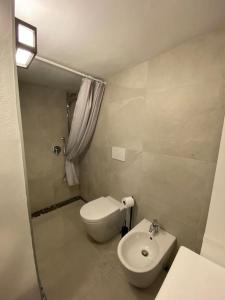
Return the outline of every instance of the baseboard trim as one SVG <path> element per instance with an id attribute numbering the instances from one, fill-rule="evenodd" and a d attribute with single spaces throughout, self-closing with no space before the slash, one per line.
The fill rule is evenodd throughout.
<path id="1" fill-rule="evenodd" d="M 67 199 L 57 203 L 44 208 L 34 212 L 31 215 L 32 218 L 38 217 L 51 211 L 55 210 L 64 206 L 72 203 L 76 201 L 81 200 L 85 202 L 86 202 L 84 198 L 80 196 L 75 196 L 75 197 Z"/>

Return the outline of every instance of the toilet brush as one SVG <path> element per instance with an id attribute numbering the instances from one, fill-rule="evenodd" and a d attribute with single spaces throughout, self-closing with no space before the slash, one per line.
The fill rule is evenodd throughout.
<path id="1" fill-rule="evenodd" d="M 128 227 L 126 225 L 126 221 L 125 219 L 124 224 L 122 227 L 121 232 L 121 237 L 125 236 L 128 232 Z"/>

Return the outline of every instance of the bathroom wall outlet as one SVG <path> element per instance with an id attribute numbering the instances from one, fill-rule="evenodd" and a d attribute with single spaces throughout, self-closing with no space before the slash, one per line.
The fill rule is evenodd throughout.
<path id="1" fill-rule="evenodd" d="M 117 147 L 112 147 L 112 158 L 117 160 L 124 161 L 126 160 L 126 150 L 125 148 Z"/>

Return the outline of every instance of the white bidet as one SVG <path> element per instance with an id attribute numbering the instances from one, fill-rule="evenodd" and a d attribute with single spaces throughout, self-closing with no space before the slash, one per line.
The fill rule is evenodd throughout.
<path id="1" fill-rule="evenodd" d="M 160 229 L 157 233 L 153 234 L 149 232 L 152 223 L 144 218 L 140 223 L 136 226 L 126 235 L 120 240 L 117 250 L 118 256 L 121 263 L 125 272 L 130 283 L 137 287 L 144 288 L 150 285 L 156 278 L 167 262 L 170 255 L 175 244 L 176 238 L 162 229 Z"/>

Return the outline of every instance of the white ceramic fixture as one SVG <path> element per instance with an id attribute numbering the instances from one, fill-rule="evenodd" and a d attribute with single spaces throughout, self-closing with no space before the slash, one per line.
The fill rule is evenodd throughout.
<path id="1" fill-rule="evenodd" d="M 146 219 L 144 219 L 136 226 L 126 235 L 120 240 L 117 250 L 118 256 L 120 261 L 127 276 L 129 282 L 133 285 L 137 287 L 144 288 L 149 286 L 156 278 L 160 272 L 166 264 L 170 255 L 175 244 L 176 238 L 172 235 L 161 229 L 160 228 L 159 232 L 154 234 L 149 232 L 152 223 Z"/>
<path id="2" fill-rule="evenodd" d="M 122 203 L 109 196 L 106 197 L 101 197 L 89 202 L 82 206 L 80 213 L 83 222 L 86 228 L 87 232 L 95 241 L 100 242 L 105 242 L 111 239 L 120 232 L 125 218 L 125 211 L 121 210 L 121 205 L 122 207 Z"/>
<path id="3" fill-rule="evenodd" d="M 156 298 L 156 300 L 213 300 L 211 299 L 220 300 L 225 300 L 225 268 L 218 265 L 192 251 L 184 247 L 180 247 L 178 253 Z"/>

